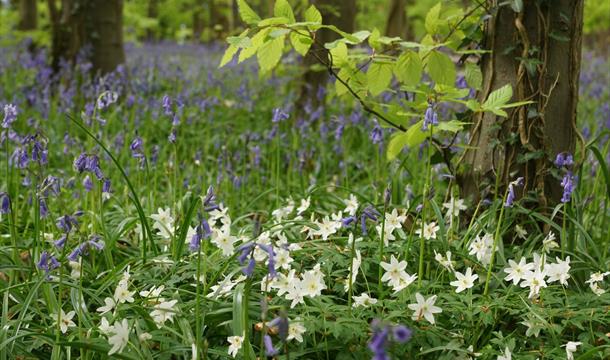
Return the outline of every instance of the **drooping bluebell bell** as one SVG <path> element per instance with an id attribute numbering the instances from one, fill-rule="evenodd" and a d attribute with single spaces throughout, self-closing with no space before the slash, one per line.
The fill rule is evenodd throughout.
<path id="1" fill-rule="evenodd" d="M 85 191 L 90 192 L 93 188 L 94 185 L 89 175 L 86 175 L 83 180 L 83 186 L 85 190 Z"/>
<path id="2" fill-rule="evenodd" d="M 434 108 L 434 104 L 430 103 L 424 114 L 424 120 L 422 126 L 422 131 L 428 131 L 430 125 L 435 126 L 439 124 L 438 119 L 438 115 Z"/>
<path id="3" fill-rule="evenodd" d="M 176 129 L 174 128 L 172 128 L 168 137 L 168 141 L 173 144 L 177 143 L 176 142 Z"/>
<path id="4" fill-rule="evenodd" d="M 289 114 L 285 112 L 280 108 L 275 108 L 274 110 L 273 108 L 272 123 L 278 123 L 289 118 Z"/>
<path id="5" fill-rule="evenodd" d="M 279 315 L 281 316 L 278 316 L 268 323 L 269 328 L 277 328 L 277 333 L 280 338 L 281 339 L 279 340 L 286 341 L 287 338 L 289 334 L 289 322 L 287 317 L 285 316 Z"/>
<path id="6" fill-rule="evenodd" d="M 208 222 L 204 216 L 200 215 L 200 221 L 197 227 L 195 233 L 190 240 L 189 247 L 190 251 L 194 252 L 199 251 L 201 245 L 201 241 L 206 238 L 210 237 L 212 232 Z"/>
<path id="7" fill-rule="evenodd" d="M 78 257 L 83 256 L 88 254 L 88 250 L 92 248 L 98 251 L 103 250 L 105 244 L 99 235 L 93 235 L 86 241 L 81 243 L 76 247 L 74 249 L 67 257 L 70 261 L 77 261 Z"/>
<path id="8" fill-rule="evenodd" d="M 561 202 L 566 203 L 571 201 L 572 194 L 575 188 L 574 179 L 574 177 L 571 171 L 567 171 L 562 180 L 561 184 L 560 184 L 563 188 L 563 192 L 561 200 Z"/>
<path id="9" fill-rule="evenodd" d="M 6 129 L 10 128 L 12 124 L 16 119 L 18 114 L 17 107 L 13 104 L 6 104 L 3 109 L 4 115 L 2 123 L 2 127 Z"/>
<path id="10" fill-rule="evenodd" d="M 46 218 L 48 215 L 48 208 L 46 203 L 46 199 L 43 197 L 42 196 L 39 200 L 39 214 L 41 218 Z"/>
<path id="11" fill-rule="evenodd" d="M 105 91 L 105 92 L 101 94 L 98 98 L 97 103 L 97 107 L 100 111 L 105 109 L 118 100 L 118 95 L 116 92 L 112 91 Z"/>
<path id="12" fill-rule="evenodd" d="M 514 186 L 521 186 L 523 183 L 524 178 L 523 177 L 519 177 L 514 181 L 510 183 L 508 188 L 508 192 L 504 206 L 507 207 L 512 207 L 514 201 L 516 197 Z"/>
<path id="13" fill-rule="evenodd" d="M 165 94 L 162 99 L 162 107 L 164 111 L 165 115 L 170 116 L 172 115 L 172 102 L 170 97 L 166 94 Z"/>
<path id="14" fill-rule="evenodd" d="M 573 165 L 573 158 L 572 154 L 566 152 L 562 152 L 557 154 L 554 163 L 557 167 L 569 167 Z"/>
<path id="15" fill-rule="evenodd" d="M 11 201 L 9 196 L 8 193 L 4 192 L 0 192 L 0 214 L 6 214 L 10 213 L 11 209 Z"/>
<path id="16" fill-rule="evenodd" d="M 270 277 L 273 278 L 278 274 L 276 274 L 275 261 L 275 253 L 272 246 L 270 245 L 262 244 L 258 244 L 258 247 L 264 251 L 268 254 L 268 272 Z"/>
<path id="17" fill-rule="evenodd" d="M 265 347 L 265 352 L 266 356 L 274 356 L 278 354 L 278 350 L 274 347 L 272 340 L 270 336 L 266 334 L 263 339 Z"/>
<path id="18" fill-rule="evenodd" d="M 65 234 L 63 234 L 59 239 L 54 242 L 54 244 L 57 248 L 61 250 L 64 247 L 67 240 L 67 235 Z"/>
<path id="19" fill-rule="evenodd" d="M 72 229 L 78 226 L 78 222 L 76 218 L 76 215 L 66 215 L 59 217 L 56 221 L 56 225 L 62 232 L 67 233 L 71 233 Z"/>
<path id="20" fill-rule="evenodd" d="M 380 144 L 383 140 L 383 131 L 378 122 L 376 121 L 375 120 L 375 125 L 371 131 L 369 136 L 373 144 Z"/>

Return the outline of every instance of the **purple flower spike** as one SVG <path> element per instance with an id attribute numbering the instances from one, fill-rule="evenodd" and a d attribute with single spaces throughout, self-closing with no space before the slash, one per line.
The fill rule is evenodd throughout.
<path id="1" fill-rule="evenodd" d="M 398 325 L 393 327 L 392 331 L 394 340 L 399 343 L 404 343 L 408 341 L 409 341 L 412 336 L 412 332 L 410 329 L 403 325 Z"/>

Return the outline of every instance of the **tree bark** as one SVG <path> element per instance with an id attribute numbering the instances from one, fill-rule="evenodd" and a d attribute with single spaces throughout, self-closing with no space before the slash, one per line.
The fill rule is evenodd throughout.
<path id="1" fill-rule="evenodd" d="M 305 105 L 309 105 L 315 108 L 320 105 L 320 100 L 316 96 L 319 88 L 325 86 L 328 79 L 328 73 L 324 70 L 318 70 L 312 69 L 312 65 L 317 64 L 316 57 L 312 55 L 315 51 L 320 57 L 325 58 L 326 49 L 314 43 L 311 47 L 308 54 L 303 58 L 303 65 L 306 69 L 303 75 L 299 98 L 297 101 L 297 109 L 303 109 Z M 323 24 L 336 26 L 343 31 L 350 33 L 354 32 L 357 6 L 355 0 L 317 0 L 312 2 L 319 10 L 322 14 Z M 319 42 L 323 44 L 337 39 L 338 35 L 333 31 L 326 29 L 321 29 L 316 35 Z"/>
<path id="2" fill-rule="evenodd" d="M 31 30 L 35 30 L 37 27 L 37 0 L 20 0 L 19 7 L 19 11 L 20 19 L 18 29 L 24 31 Z"/>
<path id="3" fill-rule="evenodd" d="M 158 0 L 149 0 L 148 4 L 147 13 L 147 17 L 153 19 L 157 19 L 159 14 L 158 13 Z M 146 37 L 147 41 L 152 42 L 153 42 L 157 39 L 157 35 L 155 30 L 153 29 L 148 29 L 146 32 Z"/>
<path id="4" fill-rule="evenodd" d="M 125 56 L 123 46 L 123 27 L 122 18 L 123 0 L 88 0 L 85 8 L 87 12 L 85 16 L 86 22 L 88 26 L 87 41 L 92 47 L 91 61 L 93 66 L 93 70 L 105 73 L 115 70 L 117 66 L 125 62 Z"/>
<path id="5" fill-rule="evenodd" d="M 405 8 L 406 4 L 406 0 L 392 0 L 388 16 L 386 23 L 386 27 L 385 34 L 389 37 L 400 37 L 406 40 L 407 36 L 407 27 L 406 10 Z"/>
<path id="6" fill-rule="evenodd" d="M 523 176 L 525 181 L 523 192 L 534 191 L 536 200 L 531 206 L 552 206 L 560 201 L 562 194 L 561 181 L 552 175 L 553 161 L 558 153 L 567 152 L 573 153 L 579 136 L 576 125 L 583 16 L 583 0 L 530 1 L 526 0 L 521 13 L 517 13 L 508 6 L 499 7 L 485 27 L 484 48 L 493 51 L 482 58 L 483 88 L 479 95 L 479 100 L 484 100 L 494 90 L 510 83 L 513 89 L 512 101 L 534 101 L 529 105 L 509 109 L 507 119 L 486 112 L 476 118 L 470 136 L 470 147 L 463 156 L 464 164 L 458 177 L 463 196 L 472 198 L 476 202 L 494 192 L 501 198 L 508 183 L 518 177 Z"/>

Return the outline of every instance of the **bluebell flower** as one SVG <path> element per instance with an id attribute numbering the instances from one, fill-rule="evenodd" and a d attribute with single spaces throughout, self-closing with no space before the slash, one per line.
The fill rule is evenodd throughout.
<path id="1" fill-rule="evenodd" d="M 266 356 L 274 356 L 278 354 L 278 352 L 273 345 L 273 343 L 271 337 L 268 335 L 264 335 L 264 339 L 265 351 Z"/>
<path id="2" fill-rule="evenodd" d="M 438 117 L 438 115 L 435 110 L 433 104 L 429 104 L 429 105 L 424 115 L 424 120 L 422 126 L 422 131 L 427 131 L 430 125 L 435 126 L 439 124 Z"/>
<path id="3" fill-rule="evenodd" d="M 376 121 L 375 120 L 375 124 L 369 136 L 373 144 L 378 144 L 382 142 L 383 140 L 383 131 L 378 122 Z"/>
<path id="4" fill-rule="evenodd" d="M 273 110 L 272 123 L 276 123 L 280 122 L 289 118 L 289 115 L 280 108 L 276 108 Z"/>
<path id="5" fill-rule="evenodd" d="M 3 128 L 7 129 L 11 127 L 12 123 L 16 120 L 18 112 L 16 106 L 12 104 L 7 104 L 5 105 L 4 106 L 4 117 L 1 125 L 2 125 Z"/>
<path id="6" fill-rule="evenodd" d="M 506 196 L 506 201 L 504 205 L 506 207 L 512 207 L 514 201 L 516 197 L 515 191 L 514 188 L 516 186 L 521 186 L 523 183 L 523 177 L 519 177 L 514 181 L 509 184 L 507 198 Z"/>
<path id="7" fill-rule="evenodd" d="M 6 214 L 10 213 L 11 209 L 10 197 L 9 197 L 8 193 L 4 192 L 0 192 L 0 214 Z"/>
<path id="8" fill-rule="evenodd" d="M 59 217 L 56 221 L 56 226 L 62 231 L 67 234 L 68 233 L 75 227 L 78 226 L 78 222 L 75 216 L 67 215 L 63 215 L 65 216 Z"/>
<path id="9" fill-rule="evenodd" d="M 561 202 L 566 203 L 571 201 L 571 197 L 574 190 L 575 189 L 574 178 L 571 172 L 569 170 L 564 176 L 562 180 L 561 185 L 563 188 L 563 192 L 561 200 Z"/>

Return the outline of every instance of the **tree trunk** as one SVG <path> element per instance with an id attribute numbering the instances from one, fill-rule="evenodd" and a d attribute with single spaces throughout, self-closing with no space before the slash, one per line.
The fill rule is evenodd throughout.
<path id="1" fill-rule="evenodd" d="M 73 61 L 83 43 L 85 35 L 82 18 L 80 14 L 77 2 L 74 0 L 61 0 L 61 9 L 57 9 L 55 0 L 47 0 L 49 10 L 52 33 L 52 43 L 51 47 L 52 67 L 55 72 L 59 71 L 61 60 Z"/>
<path id="2" fill-rule="evenodd" d="M 19 4 L 19 11 L 20 19 L 18 29 L 24 31 L 31 30 L 35 30 L 37 27 L 37 0 L 21 0 Z"/>
<path id="3" fill-rule="evenodd" d="M 85 9 L 86 13 L 85 16 L 87 27 L 87 43 L 91 43 L 92 49 L 91 60 L 94 71 L 99 71 L 103 74 L 115 70 L 117 66 L 125 62 L 125 56 L 123 46 L 123 29 L 122 18 L 123 0 L 88 0 Z"/>
<path id="4" fill-rule="evenodd" d="M 512 102 L 529 100 L 535 103 L 510 109 L 507 119 L 490 113 L 483 113 L 475 119 L 470 138 L 471 147 L 464 153 L 465 166 L 461 168 L 458 179 L 463 195 L 477 201 L 496 191 L 501 197 L 509 182 L 520 176 L 525 180 L 523 192 L 534 191 L 536 200 L 533 206 L 552 206 L 560 201 L 562 194 L 561 180 L 552 175 L 553 161 L 558 153 L 574 152 L 578 134 L 576 124 L 583 15 L 583 0 L 530 1 L 526 0 L 521 13 L 516 13 L 508 6 L 501 6 L 486 25 L 484 48 L 493 51 L 482 58 L 483 80 L 483 90 L 479 93 L 480 100 L 486 99 L 490 92 L 507 84 L 513 87 Z"/>
<path id="5" fill-rule="evenodd" d="M 328 72 L 324 70 L 318 70 L 312 69 L 312 65 L 319 63 L 312 54 L 313 52 L 322 53 L 322 58 L 325 58 L 326 49 L 314 43 L 303 60 L 303 65 L 306 69 L 302 79 L 302 81 L 299 98 L 297 101 L 297 109 L 303 109 L 305 105 L 309 105 L 315 108 L 320 105 L 320 101 L 316 95 L 320 87 L 324 87 L 328 79 Z M 335 25 L 341 30 L 350 33 L 354 32 L 356 13 L 356 0 L 317 0 L 312 2 L 319 10 L 322 14 L 323 24 L 328 25 Z M 337 39 L 338 35 L 333 31 L 326 29 L 321 29 L 316 35 L 319 42 L 323 44 Z"/>
<path id="6" fill-rule="evenodd" d="M 148 4 L 147 13 L 147 17 L 153 19 L 157 19 L 158 17 L 158 0 L 149 0 Z M 146 37 L 147 41 L 151 42 L 155 41 L 157 37 L 156 32 L 154 29 L 148 29 L 146 32 Z"/>
<path id="7" fill-rule="evenodd" d="M 406 40 L 407 36 L 407 26 L 406 11 L 405 7 L 406 3 L 406 0 L 392 0 L 386 24 L 386 30 L 385 32 L 388 37 L 400 37 Z"/>

